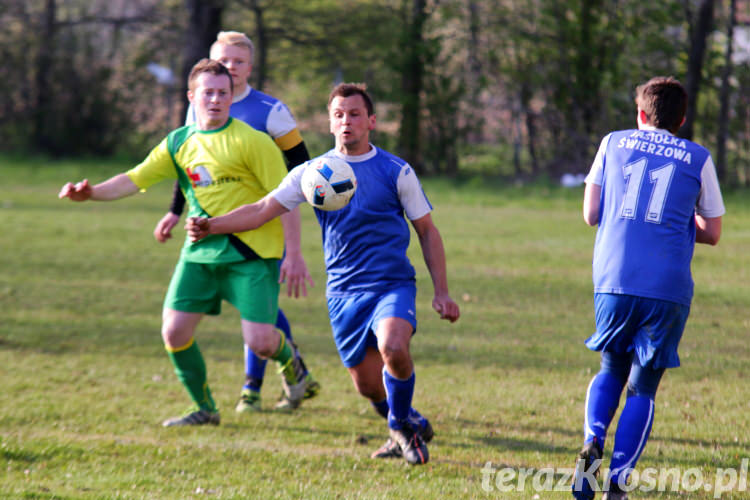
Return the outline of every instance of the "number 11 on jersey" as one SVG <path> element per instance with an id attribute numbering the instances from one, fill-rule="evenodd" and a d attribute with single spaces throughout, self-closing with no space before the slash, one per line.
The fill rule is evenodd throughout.
<path id="1" fill-rule="evenodd" d="M 645 217 L 646 222 L 660 224 L 664 207 L 675 168 L 675 163 L 670 163 L 649 172 L 649 180 L 652 187 Z M 623 166 L 623 175 L 626 180 L 626 191 L 619 214 L 622 218 L 635 219 L 639 200 L 645 190 L 642 184 L 648 160 L 644 157 Z"/>

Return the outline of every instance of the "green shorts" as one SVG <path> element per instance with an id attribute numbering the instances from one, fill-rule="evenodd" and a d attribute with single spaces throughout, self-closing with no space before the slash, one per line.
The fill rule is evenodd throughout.
<path id="1" fill-rule="evenodd" d="M 173 274 L 164 302 L 164 307 L 180 311 L 218 315 L 221 311 L 221 301 L 225 300 L 235 306 L 240 312 L 242 319 L 253 322 L 274 324 L 278 313 L 279 275 L 278 259 L 260 259 L 229 263 L 208 264 L 191 262 L 180 259 Z"/>

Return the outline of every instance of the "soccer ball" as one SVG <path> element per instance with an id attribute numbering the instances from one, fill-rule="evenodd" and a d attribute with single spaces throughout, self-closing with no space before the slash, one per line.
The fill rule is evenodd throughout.
<path id="1" fill-rule="evenodd" d="M 331 156 L 317 158 L 306 165 L 301 178 L 301 189 L 306 199 L 313 207 L 326 211 L 333 211 L 341 209 L 347 205 L 356 191 L 357 181 L 353 170 L 347 162 L 339 158 Z"/>

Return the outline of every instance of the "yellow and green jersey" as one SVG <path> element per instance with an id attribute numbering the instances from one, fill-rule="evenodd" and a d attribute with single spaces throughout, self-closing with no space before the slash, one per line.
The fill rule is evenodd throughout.
<path id="1" fill-rule="evenodd" d="M 161 180 L 177 178 L 190 207 L 188 216 L 210 217 L 223 215 L 240 206 L 257 201 L 278 186 L 287 172 L 281 153 L 271 138 L 239 120 L 230 118 L 225 126 L 214 130 L 200 130 L 193 124 L 172 131 L 148 156 L 142 163 L 126 173 L 142 191 Z M 194 244 L 187 237 L 181 255 L 187 261 L 204 263 L 235 262 L 253 258 L 280 259 L 283 253 L 283 229 L 279 219 L 275 219 L 257 229 L 230 235 L 212 235 Z"/>

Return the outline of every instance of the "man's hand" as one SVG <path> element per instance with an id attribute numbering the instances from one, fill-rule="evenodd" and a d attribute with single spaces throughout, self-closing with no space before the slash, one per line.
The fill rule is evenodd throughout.
<path id="1" fill-rule="evenodd" d="M 180 216 L 168 211 L 157 224 L 154 230 L 153 234 L 156 240 L 161 243 L 164 243 L 172 237 L 172 229 L 179 223 Z"/>
<path id="2" fill-rule="evenodd" d="M 453 323 L 459 318 L 460 314 L 458 305 L 453 301 L 449 295 L 445 294 L 443 295 L 435 295 L 432 302 L 433 309 L 440 314 L 441 319 L 446 319 Z"/>
<path id="3" fill-rule="evenodd" d="M 309 273 L 305 262 L 302 256 L 298 254 L 294 255 L 287 253 L 282 262 L 280 270 L 279 283 L 287 283 L 287 296 L 292 297 L 299 298 L 300 294 L 300 286 L 303 296 L 307 296 L 307 283 L 310 287 L 314 287 L 314 283 Z"/>
<path id="4" fill-rule="evenodd" d="M 59 199 L 69 198 L 73 201 L 85 201 L 91 198 L 93 190 L 87 179 L 85 179 L 75 184 L 75 185 L 69 182 L 62 187 L 58 195 Z"/>
<path id="5" fill-rule="evenodd" d="M 209 235 L 210 219 L 201 217 L 188 217 L 184 227 L 188 234 L 192 242 L 196 242 L 204 238 Z"/>

